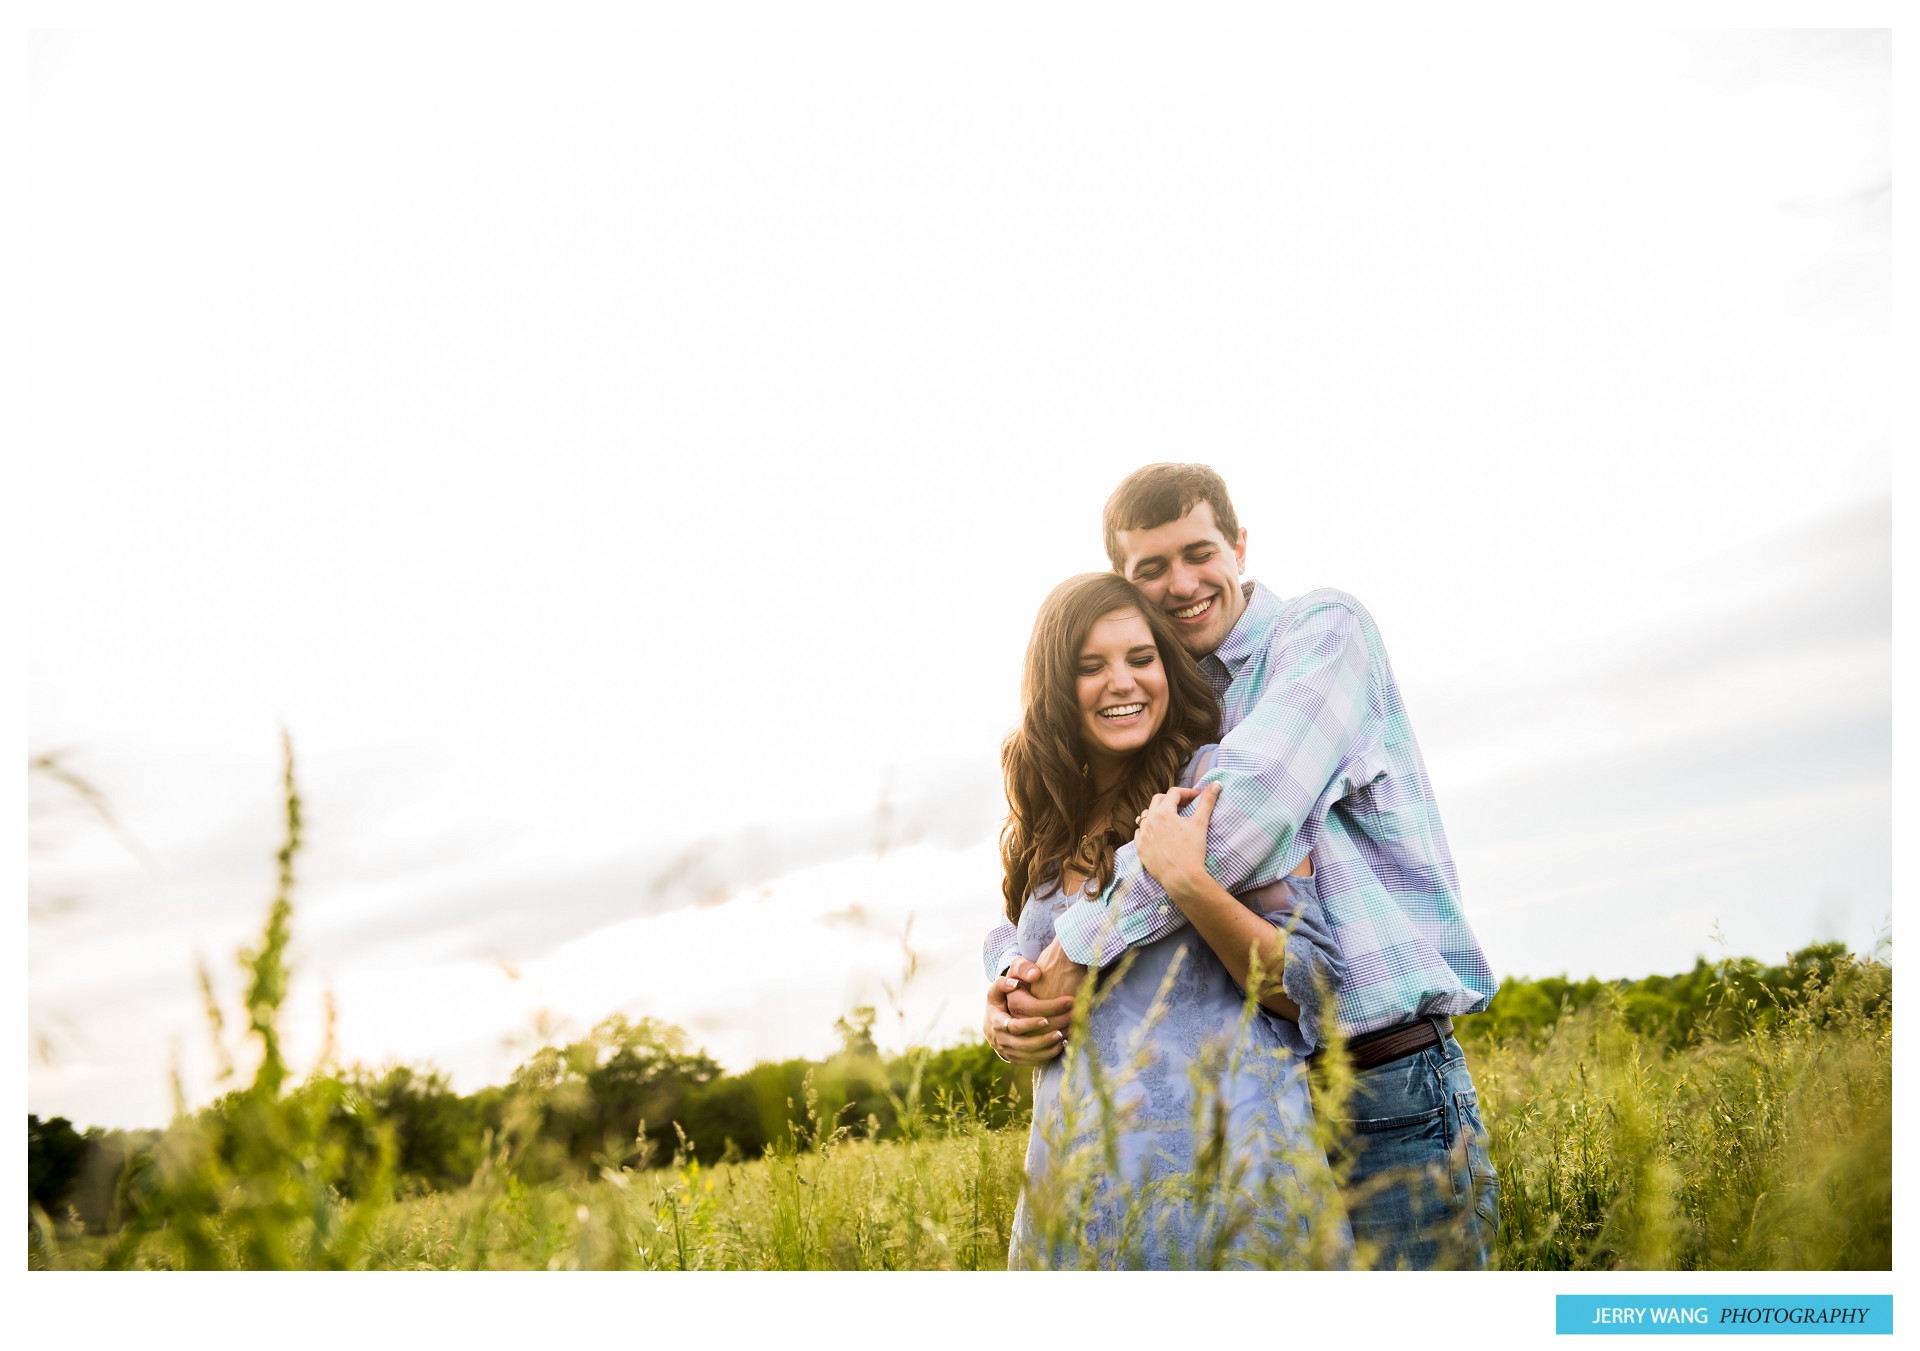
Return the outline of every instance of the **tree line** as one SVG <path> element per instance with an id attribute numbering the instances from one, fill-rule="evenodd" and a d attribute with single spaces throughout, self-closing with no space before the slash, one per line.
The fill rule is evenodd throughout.
<path id="1" fill-rule="evenodd" d="M 309 1123 L 305 1149 L 326 1161 L 327 1186 L 344 1200 L 379 1189 L 403 1195 L 463 1188 L 489 1159 L 507 1158 L 514 1174 L 529 1186 L 691 1159 L 706 1164 L 814 1142 L 830 1133 L 893 1140 L 959 1116 L 999 1128 L 1025 1119 L 1031 1077 L 997 1059 L 982 1041 L 884 1056 L 873 1041 L 874 1009 L 862 1007 L 837 1022 L 838 1050 L 822 1060 L 790 1059 L 728 1074 L 678 1027 L 651 1019 L 607 1018 L 582 1039 L 536 1051 L 503 1085 L 457 1094 L 443 1072 L 410 1066 L 352 1067 L 314 1075 L 288 1093 L 281 1114 Z M 1800 949 L 1779 966 L 1743 959 L 1697 963 L 1685 974 L 1618 980 L 1508 979 L 1486 1013 L 1459 1020 L 1458 1034 L 1468 1045 L 1538 1039 L 1562 1019 L 1608 1000 L 1635 1030 L 1675 1048 L 1704 1041 L 1725 1041 L 1766 1027 L 1858 969 L 1839 943 Z M 111 1232 L 141 1207 L 167 1133 L 157 1130 L 78 1130 L 66 1119 L 29 1116 L 29 1198 L 48 1217 L 77 1220 L 91 1233 Z M 196 1138 L 234 1176 L 250 1143 L 246 1113 L 258 1106 L 253 1090 L 234 1090 L 191 1116 Z"/>
<path id="2" fill-rule="evenodd" d="M 1729 1041 L 1751 1032 L 1772 1029 L 1793 1010 L 1806 1008 L 1810 994 L 1861 980 L 1863 967 L 1840 942 L 1812 944 L 1789 955 L 1782 965 L 1766 965 L 1753 958 L 1729 958 L 1710 964 L 1703 956 L 1685 973 L 1608 981 L 1590 977 L 1577 982 L 1561 976 L 1538 979 L 1507 979 L 1486 1012 L 1458 1021 L 1456 1035 L 1467 1046 L 1519 1039 L 1536 1040 L 1562 1019 L 1604 1001 L 1615 1003 L 1631 1030 L 1674 1049 L 1693 1044 Z M 1890 997 L 1890 989 L 1870 996 L 1868 1012 L 1877 1012 Z"/>
<path id="3" fill-rule="evenodd" d="M 441 1071 L 404 1065 L 356 1066 L 313 1076 L 287 1094 L 289 1112 L 317 1108 L 320 1153 L 330 1156 L 334 1187 L 345 1200 L 368 1191 L 379 1177 L 399 1195 L 462 1188 L 493 1152 L 511 1145 L 513 1172 L 527 1185 L 663 1164 L 677 1156 L 703 1162 L 758 1157 L 773 1146 L 810 1143 L 828 1133 L 892 1140 L 958 1115 L 999 1127 L 1023 1118 L 1030 1100 L 1029 1076 L 1000 1061 L 983 1042 L 883 1056 L 873 1041 L 874 1009 L 861 1007 L 836 1024 L 841 1046 L 824 1060 L 790 1059 L 728 1075 L 678 1027 L 651 1019 L 607 1018 L 582 1039 L 537 1051 L 503 1084 L 460 1095 Z M 139 1205 L 141 1186 L 167 1133 L 159 1130 L 76 1130 L 70 1120 L 29 1115 L 29 1200 L 51 1218 L 75 1217 L 92 1233 L 113 1231 Z M 191 1116 L 226 1168 L 235 1169 L 250 1090 L 234 1090 Z"/>

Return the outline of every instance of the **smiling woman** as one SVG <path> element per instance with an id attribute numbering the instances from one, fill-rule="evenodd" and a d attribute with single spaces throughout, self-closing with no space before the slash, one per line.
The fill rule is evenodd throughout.
<path id="1" fill-rule="evenodd" d="M 1344 1218 L 1332 1203 L 1326 1157 L 1314 1139 L 1301 1062 L 1279 1052 L 1300 1049 L 1296 1006 L 1275 1007 L 1264 996 L 1286 941 L 1253 897 L 1243 903 L 1212 885 L 1217 924 L 1202 919 L 1138 951 L 1072 1012 L 1076 1035 L 1065 1057 L 1063 1024 L 1073 999 L 991 1030 L 1002 1057 L 1038 1066 L 1023 1194 L 1014 1218 L 1010 1266 L 1186 1267 L 1340 1265 L 1350 1244 Z M 1213 799 L 1203 795 L 1190 818 L 1176 816 L 1173 784 L 1192 785 L 1210 762 L 1220 718 L 1212 692 L 1166 616 L 1124 579 L 1108 573 L 1074 576 L 1051 592 L 1036 621 L 1023 675 L 1023 721 L 1002 747 L 1011 812 L 1002 840 L 1008 941 L 1030 962 L 1052 943 L 1055 916 L 1111 880 L 1116 849 L 1134 840 L 1160 870 L 1204 876 L 1206 826 Z M 1296 900 L 1291 877 L 1280 883 L 1274 898 L 1290 912 Z"/>
<path id="2" fill-rule="evenodd" d="M 1076 690 L 1081 710 L 1081 726 L 1090 772 L 1096 789 L 1103 792 L 1113 787 L 1125 759 L 1146 745 L 1164 717 L 1167 694 L 1167 675 L 1147 622 L 1139 609 L 1124 609 L 1101 616 L 1089 630 L 1081 648 Z"/>
<path id="3" fill-rule="evenodd" d="M 1112 850 L 1126 840 L 1155 792 L 1173 783 L 1190 754 L 1218 736 L 1219 710 L 1196 666 L 1185 657 L 1169 623 L 1124 579 L 1107 573 L 1075 576 L 1054 589 L 1041 608 L 1026 655 L 1022 681 L 1022 721 L 1001 749 L 1011 811 L 1002 837 L 1003 889 L 1009 920 L 1015 922 L 1032 888 L 1067 874 L 1104 885 L 1111 880 Z M 1103 716 L 1142 703 L 1141 712 L 1119 719 Z M 1132 760 L 1124 779 L 1116 772 L 1122 760 Z"/>

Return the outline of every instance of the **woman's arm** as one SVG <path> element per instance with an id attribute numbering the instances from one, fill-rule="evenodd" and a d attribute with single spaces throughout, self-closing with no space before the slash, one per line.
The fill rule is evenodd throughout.
<path id="1" fill-rule="evenodd" d="M 1248 990 L 1256 956 L 1262 977 L 1254 998 L 1268 1011 L 1297 1022 L 1301 1008 L 1281 991 L 1287 933 L 1242 904 L 1206 872 L 1207 827 L 1219 789 L 1217 782 L 1201 790 L 1175 790 L 1157 795 L 1142 816 L 1133 841 L 1143 865 L 1213 951 L 1238 986 Z M 1179 806 L 1198 797 L 1192 816 L 1179 816 Z"/>

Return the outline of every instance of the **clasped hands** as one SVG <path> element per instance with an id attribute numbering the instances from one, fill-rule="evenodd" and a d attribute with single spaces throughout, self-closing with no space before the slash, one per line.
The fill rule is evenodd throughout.
<path id="1" fill-rule="evenodd" d="M 988 1045 L 1007 1063 L 1037 1066 L 1054 1059 L 1063 1051 L 1077 993 L 1086 977 L 1087 967 L 1070 961 L 1055 938 L 1043 950 L 1037 963 L 1016 957 L 989 989 L 983 1029 Z M 1142 865 L 1177 905 L 1206 874 L 1206 840 L 1212 809 L 1218 795 L 1218 784 L 1202 789 L 1176 788 L 1156 795 L 1136 820 L 1135 846 Z M 1191 816 L 1181 817 L 1178 810 L 1198 798 L 1200 802 Z"/>

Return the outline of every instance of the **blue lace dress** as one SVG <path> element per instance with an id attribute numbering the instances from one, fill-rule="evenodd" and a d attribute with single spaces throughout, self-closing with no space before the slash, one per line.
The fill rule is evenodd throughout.
<path id="1" fill-rule="evenodd" d="M 1325 1267 L 1342 1265 L 1352 1243 L 1324 1155 L 1314 1138 L 1303 1056 L 1309 1048 L 1296 1024 L 1251 1005 L 1204 940 L 1189 926 L 1132 952 L 1097 991 L 1085 1035 L 1070 1039 L 1066 1053 L 1035 1072 L 1033 1118 L 1026 1158 L 1026 1183 L 1014 1217 L 1009 1268 L 1105 1268 Z M 1294 876 L 1239 898 L 1272 922 L 1290 926 L 1286 985 L 1297 990 L 1311 979 L 1338 984 L 1341 959 L 1319 910 L 1313 879 Z M 1080 896 L 1062 893 L 1057 883 L 1027 899 L 1017 927 L 1021 954 L 1034 961 L 1053 938 L 1055 918 Z M 1203 752 L 1182 782 L 1195 781 L 1211 761 Z"/>

